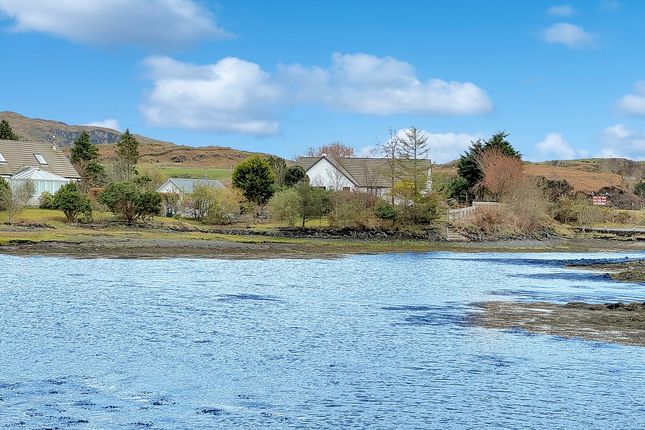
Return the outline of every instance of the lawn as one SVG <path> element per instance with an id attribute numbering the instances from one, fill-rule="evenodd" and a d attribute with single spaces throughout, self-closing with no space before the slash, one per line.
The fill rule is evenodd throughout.
<path id="1" fill-rule="evenodd" d="M 165 176 L 169 178 L 171 177 L 184 178 L 202 178 L 218 180 L 229 183 L 231 175 L 231 169 L 227 168 L 193 167 L 167 166 L 159 166 L 143 165 L 138 167 L 143 174 L 150 170 L 155 169 L 161 172 Z"/>

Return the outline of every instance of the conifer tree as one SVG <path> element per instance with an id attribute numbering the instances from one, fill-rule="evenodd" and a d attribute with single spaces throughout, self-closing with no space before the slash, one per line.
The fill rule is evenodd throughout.
<path id="1" fill-rule="evenodd" d="M 15 140 L 15 141 L 19 140 L 19 138 L 13 131 L 11 127 L 9 122 L 5 119 L 4 119 L 0 121 L 0 139 L 3 140 Z"/>

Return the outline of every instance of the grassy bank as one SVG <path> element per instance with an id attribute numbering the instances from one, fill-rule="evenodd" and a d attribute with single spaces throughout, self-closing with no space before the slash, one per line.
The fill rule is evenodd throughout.
<path id="1" fill-rule="evenodd" d="M 84 257 L 117 256 L 165 257 L 180 256 L 254 258 L 283 257 L 321 257 L 360 253 L 449 251 L 462 252 L 528 252 L 637 250 L 642 248 L 642 242 L 631 240 L 615 240 L 595 237 L 591 235 L 554 238 L 542 240 L 519 240 L 472 242 L 454 242 L 392 238 L 359 239 L 350 237 L 334 238 L 300 237 L 282 237 L 275 231 L 285 225 L 274 223 L 245 225 L 241 224 L 226 227 L 208 226 L 192 220 L 157 217 L 149 222 L 131 226 L 123 225 L 108 212 L 94 212 L 94 224 L 68 224 L 60 211 L 33 209 L 25 209 L 16 216 L 12 224 L 6 224 L 6 213 L 0 213 L 0 252 L 18 254 L 46 254 Z M 311 220 L 306 227 L 315 228 L 328 226 L 327 220 Z"/>

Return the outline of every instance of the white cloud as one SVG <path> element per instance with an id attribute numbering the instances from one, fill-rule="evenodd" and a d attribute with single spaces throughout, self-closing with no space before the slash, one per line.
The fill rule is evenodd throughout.
<path id="1" fill-rule="evenodd" d="M 634 92 L 630 94 L 625 95 L 618 101 L 617 106 L 619 110 L 625 113 L 635 115 L 645 115 L 645 81 L 638 81 L 634 86 Z"/>
<path id="2" fill-rule="evenodd" d="M 18 32 L 33 31 L 47 33 L 76 42 L 95 45 L 133 45 L 157 48 L 178 48 L 206 38 L 227 36 L 226 32 L 220 29 L 216 24 L 214 16 L 205 8 L 193 0 L 27 0 L 0 0 L 0 15 L 4 15 L 13 21 L 12 30 Z"/>
<path id="3" fill-rule="evenodd" d="M 279 129 L 278 115 L 283 109 L 305 103 L 322 105 L 331 109 L 365 114 L 382 115 L 409 113 L 428 115 L 460 115 L 485 113 L 492 109 L 492 103 L 484 91 L 472 83 L 450 82 L 434 79 L 423 82 L 418 80 L 411 65 L 390 57 L 377 57 L 365 54 L 333 54 L 330 68 L 296 65 L 279 65 L 276 74 L 267 73 L 257 64 L 229 57 L 209 65 L 194 65 L 180 62 L 168 57 L 150 57 L 144 61 L 153 82 L 153 88 L 141 105 L 141 111 L 148 122 L 158 125 L 260 135 L 276 133 Z"/>
<path id="4" fill-rule="evenodd" d="M 645 133 L 630 129 L 621 123 L 607 128 L 603 131 L 602 138 L 604 145 L 599 156 L 606 157 L 611 157 L 628 158 L 637 160 L 641 160 L 645 159 Z"/>
<path id="5" fill-rule="evenodd" d="M 542 159 L 549 158 L 554 158 L 561 160 L 573 159 L 580 154 L 573 148 L 571 146 L 561 134 L 557 133 L 549 133 L 542 141 L 535 145 L 539 154 Z"/>
<path id="6" fill-rule="evenodd" d="M 273 79 L 256 64 L 231 57 L 225 58 L 214 64 L 203 66 L 193 65 L 179 62 L 167 57 L 150 57 L 145 62 L 154 81 L 153 89 L 147 96 L 141 108 L 142 113 L 149 123 L 162 126 L 176 126 L 189 129 L 206 129 L 218 131 L 260 135 L 277 133 L 279 127 L 273 113 L 273 106 L 282 102 L 284 98 L 283 90 Z"/>
<path id="7" fill-rule="evenodd" d="M 83 125 L 89 126 L 93 126 L 107 128 L 115 130 L 120 131 L 121 129 L 117 120 L 112 118 L 111 118 L 100 121 L 93 121 Z"/>
<path id="8" fill-rule="evenodd" d="M 492 103 L 485 91 L 470 82 L 447 81 L 439 79 L 419 80 L 411 64 L 389 57 L 378 57 L 366 54 L 341 54 L 337 53 L 332 56 L 332 63 L 329 69 L 314 67 L 307 68 L 300 65 L 280 66 L 282 77 L 290 82 L 297 84 L 296 92 L 300 99 L 322 102 L 334 109 L 358 113 L 384 115 L 411 113 L 426 115 L 459 115 L 480 114 L 490 112 L 493 108 Z"/>
<path id="9" fill-rule="evenodd" d="M 547 9 L 547 11 L 550 15 L 559 16 L 570 16 L 576 13 L 575 9 L 572 6 L 568 5 L 559 5 L 557 6 L 552 6 Z"/>
<path id="10" fill-rule="evenodd" d="M 455 160 L 465 152 L 472 143 L 482 136 L 465 133 L 435 133 L 424 130 L 419 130 L 419 132 L 427 136 L 428 140 L 429 154 L 429 158 L 435 163 L 443 164 Z M 378 147 L 374 146 L 368 146 L 357 150 L 358 156 L 365 157 L 378 157 L 382 155 L 378 153 Z M 396 135 L 401 138 L 405 138 L 405 133 L 407 129 L 402 129 L 397 131 Z"/>
<path id="11" fill-rule="evenodd" d="M 594 36 L 579 26 L 569 23 L 556 23 L 542 32 L 542 37 L 546 42 L 554 44 L 562 44 L 573 49 L 580 49 L 591 46 L 594 42 Z"/>

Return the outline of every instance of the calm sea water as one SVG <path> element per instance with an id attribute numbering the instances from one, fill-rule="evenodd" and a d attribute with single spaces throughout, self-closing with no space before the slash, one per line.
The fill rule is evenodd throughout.
<path id="1" fill-rule="evenodd" d="M 565 260 L 627 257 L 631 254 L 428 254 L 357 256 L 331 260 L 269 260 L 235 261 L 188 259 L 148 260 L 81 260 L 58 258 L 0 256 L 0 429 L 171 429 L 304 428 L 437 429 L 452 428 L 645 429 L 645 348 L 479 328 L 467 323 L 471 303 L 487 300 L 610 301 L 645 300 L 645 285 L 615 283 L 598 274 L 562 268 Z"/>

